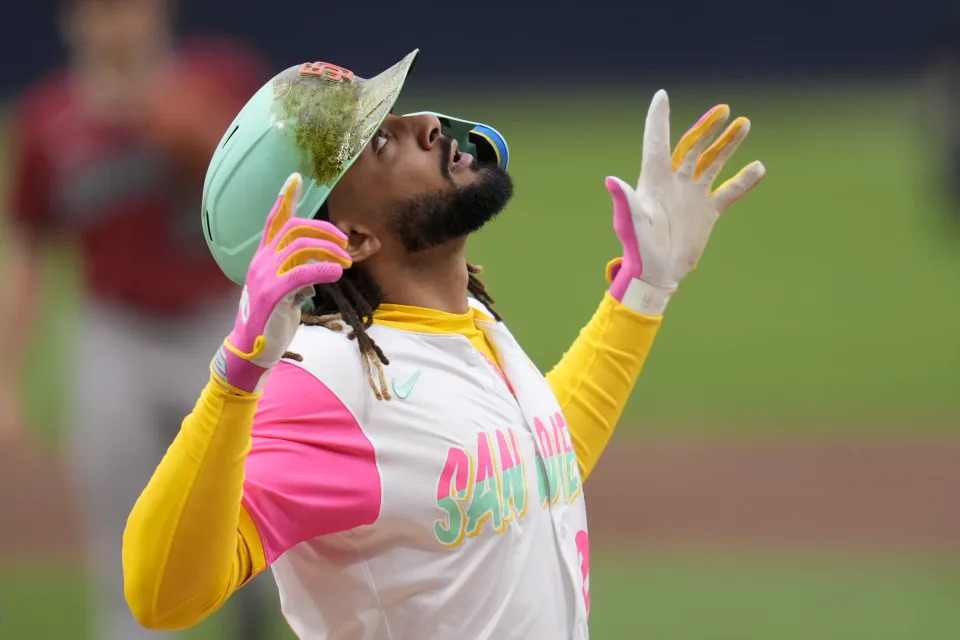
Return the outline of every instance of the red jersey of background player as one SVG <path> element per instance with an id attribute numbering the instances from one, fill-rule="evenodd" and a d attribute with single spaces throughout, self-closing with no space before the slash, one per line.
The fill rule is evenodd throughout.
<path id="1" fill-rule="evenodd" d="M 17 105 L 14 121 L 14 169 L 11 219 L 30 241 L 40 241 L 62 234 L 79 243 L 87 295 L 151 314 L 173 315 L 197 309 L 206 299 L 228 295 L 234 288 L 211 258 L 202 235 L 200 212 L 203 175 L 212 153 L 235 114 L 267 78 L 267 66 L 251 52 L 231 42 L 213 42 L 207 39 L 179 47 L 173 61 L 176 95 L 163 96 L 164 107 L 136 122 L 104 124 L 84 111 L 68 72 L 57 72 L 35 86 Z"/>

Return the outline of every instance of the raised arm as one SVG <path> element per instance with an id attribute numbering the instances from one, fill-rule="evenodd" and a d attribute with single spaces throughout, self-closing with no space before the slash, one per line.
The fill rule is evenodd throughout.
<path id="1" fill-rule="evenodd" d="M 646 119 L 641 173 L 636 190 L 614 176 L 606 178 L 606 187 L 613 198 L 614 228 L 623 247 L 622 258 L 612 261 L 606 270 L 610 288 L 597 312 L 556 366 L 546 375 L 566 417 L 583 478 L 588 476 L 609 441 L 654 340 L 668 302 L 681 280 L 695 267 L 706 246 L 712 228 L 721 213 L 758 183 L 766 171 L 759 161 L 752 162 L 732 178 L 713 191 L 713 184 L 722 168 L 751 129 L 749 120 L 740 116 L 712 144 L 708 146 L 726 122 L 731 111 L 726 104 L 713 107 L 684 135 L 670 154 L 669 101 L 663 89 L 654 95 Z"/>
<path id="2" fill-rule="evenodd" d="M 126 598 L 136 618 L 145 626 L 156 629 L 174 629 L 192 626 L 217 609 L 234 591 L 267 565 L 266 544 L 274 539 L 257 531 L 270 523 L 257 523 L 250 509 L 244 506 L 244 469 L 251 443 L 255 416 L 276 426 L 278 408 L 264 416 L 257 408 L 267 375 L 280 361 L 298 327 L 302 302 L 314 293 L 312 284 L 336 282 L 352 261 L 344 249 L 347 239 L 329 223 L 294 217 L 303 181 L 297 173 L 288 179 L 266 221 L 265 229 L 249 270 L 234 327 L 212 361 L 210 381 L 133 508 L 124 533 L 123 560 Z M 273 448 L 281 455 L 287 445 Z"/>

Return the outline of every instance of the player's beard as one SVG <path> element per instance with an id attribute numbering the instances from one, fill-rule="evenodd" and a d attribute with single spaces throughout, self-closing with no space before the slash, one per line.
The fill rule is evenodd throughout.
<path id="1" fill-rule="evenodd" d="M 476 181 L 466 186 L 454 186 L 453 189 L 423 194 L 402 202 L 394 209 L 389 221 L 391 230 L 409 253 L 421 252 L 444 244 L 452 240 L 464 237 L 479 230 L 505 208 L 513 193 L 513 183 L 506 171 L 495 165 L 480 165 L 475 159 L 471 168 L 479 173 Z M 441 170 L 451 183 L 449 169 L 450 141 L 443 139 L 444 151 L 441 155 Z"/>

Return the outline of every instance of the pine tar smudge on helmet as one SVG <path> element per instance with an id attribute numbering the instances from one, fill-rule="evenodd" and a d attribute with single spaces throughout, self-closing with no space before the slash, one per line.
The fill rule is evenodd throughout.
<path id="1" fill-rule="evenodd" d="M 233 281 L 242 285 L 262 231 L 264 215 L 276 197 L 276 186 L 297 170 L 305 179 L 299 215 L 314 217 L 336 184 L 359 156 L 394 107 L 406 79 L 419 54 L 416 49 L 399 62 L 371 79 L 360 78 L 348 69 L 325 62 L 304 63 L 282 71 L 252 97 L 229 126 L 209 165 L 203 192 L 202 223 L 207 244 L 221 269 Z M 485 162 L 495 163 L 506 169 L 509 153 L 505 138 L 494 129 L 482 124 L 434 113 L 440 120 L 443 134 L 458 141 L 459 148 Z"/>

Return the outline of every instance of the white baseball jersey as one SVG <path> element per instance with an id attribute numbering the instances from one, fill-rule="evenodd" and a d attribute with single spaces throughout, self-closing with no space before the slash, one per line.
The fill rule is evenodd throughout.
<path id="1" fill-rule="evenodd" d="M 244 503 L 259 530 L 279 588 L 284 615 L 299 638 L 368 640 L 450 638 L 582 639 L 587 637 L 589 548 L 581 476 L 566 423 L 551 388 L 502 323 L 479 322 L 502 366 L 502 372 L 461 335 L 412 332 L 376 325 L 368 332 L 391 360 L 385 370 L 393 392 L 390 402 L 375 399 L 356 344 L 343 334 L 317 327 L 301 327 L 289 349 L 304 357 L 301 363 L 282 363 L 269 378 L 254 431 L 253 449 L 247 459 Z"/>

